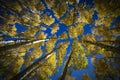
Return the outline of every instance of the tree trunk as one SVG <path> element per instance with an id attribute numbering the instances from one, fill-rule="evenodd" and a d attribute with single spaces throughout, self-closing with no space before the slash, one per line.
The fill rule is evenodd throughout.
<path id="1" fill-rule="evenodd" d="M 110 29 L 111 30 L 116 30 L 114 31 L 118 30 L 116 31 L 120 30 L 120 27 L 115 27 Z"/>
<path id="2" fill-rule="evenodd" d="M 108 51 L 112 51 L 114 53 L 119 53 L 120 51 L 119 52 L 120 48 L 119 47 L 115 47 L 107 45 L 97 42 L 93 42 L 85 40 L 86 41 L 82 41 L 84 42 L 92 44 L 96 46 L 98 46 L 102 48 L 104 48 Z"/>
<path id="3" fill-rule="evenodd" d="M 0 47 L 0 53 L 7 51 L 12 49 L 17 48 L 24 45 L 29 45 L 37 43 L 42 42 L 49 40 L 50 39 L 45 39 L 47 40 L 34 40 L 23 42 L 18 43 L 11 45 L 4 46 Z"/>
<path id="4" fill-rule="evenodd" d="M 62 75 L 59 79 L 60 80 L 65 80 L 65 78 L 67 73 L 69 62 L 70 64 L 71 57 L 73 53 L 74 52 L 71 52 L 65 65 Z"/>
<path id="5" fill-rule="evenodd" d="M 99 42 L 105 42 L 117 44 L 120 44 L 120 40 L 104 40 L 102 41 L 96 41 Z"/>

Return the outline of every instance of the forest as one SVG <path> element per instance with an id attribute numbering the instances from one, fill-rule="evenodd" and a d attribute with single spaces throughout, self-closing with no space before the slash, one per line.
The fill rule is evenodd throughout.
<path id="1" fill-rule="evenodd" d="M 120 0 L 0 0 L 0 80 L 120 80 Z"/>

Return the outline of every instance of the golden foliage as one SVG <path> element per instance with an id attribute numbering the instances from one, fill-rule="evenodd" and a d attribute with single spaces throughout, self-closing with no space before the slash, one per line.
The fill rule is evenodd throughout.
<path id="1" fill-rule="evenodd" d="M 42 62 L 42 66 L 41 66 L 37 69 L 37 73 L 38 75 L 37 79 L 40 79 L 49 80 L 48 77 L 52 75 L 54 73 L 56 66 L 56 53 L 54 52 L 55 53 L 51 53 L 53 54 L 49 57 L 47 59 L 43 64 Z"/>
<path id="2" fill-rule="evenodd" d="M 52 16 L 48 16 L 47 14 L 43 14 L 41 20 L 41 22 L 49 26 L 51 24 L 55 21 L 54 17 L 53 19 Z"/>
<path id="3" fill-rule="evenodd" d="M 95 28 L 92 30 L 93 34 L 100 36 L 103 36 L 104 40 L 108 40 L 112 39 L 112 35 L 111 37 L 112 33 L 112 31 L 108 28 L 110 27 L 102 26 L 97 26 L 99 27 Z"/>
<path id="4" fill-rule="evenodd" d="M 51 8 L 55 5 L 55 0 L 45 0 L 45 2 L 46 2 L 48 7 Z"/>
<path id="5" fill-rule="evenodd" d="M 102 18 L 95 21 L 95 25 L 98 26 L 105 25 L 103 26 L 109 27 L 115 18 L 111 17 L 105 17 L 107 18 Z"/>
<path id="6" fill-rule="evenodd" d="M 71 50 L 73 53 L 69 65 L 75 69 L 83 69 L 87 67 L 88 63 L 87 56 L 93 53 L 98 54 L 102 54 L 105 59 L 111 57 L 116 57 L 116 54 L 114 54 L 110 51 L 106 51 L 105 48 L 97 47 L 96 48 L 97 43 L 93 45 L 86 42 L 88 41 L 92 42 L 96 42 L 96 35 L 98 36 L 102 36 L 101 40 L 114 40 L 114 42 L 116 38 L 112 38 L 111 35 L 119 34 L 119 29 L 117 30 L 115 29 L 119 28 L 119 25 L 113 29 L 110 29 L 110 26 L 114 19 L 118 16 L 119 16 L 120 10 L 119 0 L 105 0 L 107 1 L 101 0 L 94 0 L 95 4 L 95 8 L 94 9 L 89 7 L 85 2 L 80 5 L 80 6 L 75 3 L 80 0 L 45 0 L 47 7 L 44 3 L 44 1 L 36 0 L 31 0 L 29 1 L 25 0 L 12 2 L 8 1 L 9 0 L 5 1 L 2 0 L 1 3 L 5 3 L 5 5 L 2 5 L 1 8 L 6 8 L 7 10 L 3 12 L 4 16 L 0 16 L 3 20 L 4 25 L 1 25 L 1 32 L 6 35 L 7 34 L 11 36 L 12 37 L 18 37 L 17 32 L 16 23 L 18 23 L 22 25 L 27 26 L 28 29 L 22 33 L 20 35 L 21 36 L 30 40 L 41 39 L 45 40 L 47 36 L 44 32 L 40 31 L 41 30 L 45 31 L 46 29 L 46 25 L 49 26 L 52 24 L 51 33 L 54 34 L 59 30 L 59 23 L 61 24 L 62 23 L 71 27 L 68 27 L 68 33 L 64 32 L 58 37 L 53 36 L 53 37 L 46 42 L 45 47 L 45 54 L 47 54 L 51 52 L 56 45 L 56 41 L 61 38 L 63 39 L 67 39 L 70 34 L 70 38 L 76 38 L 80 35 L 84 35 L 81 39 L 81 41 L 74 39 Z M 10 73 L 6 76 L 10 77 L 14 75 L 19 72 L 22 65 L 23 63 L 27 67 L 34 62 L 35 59 L 39 58 L 42 54 L 42 49 L 39 48 L 39 46 L 44 45 L 45 41 L 38 43 L 34 44 L 21 46 L 15 49 L 10 50 L 3 53 L 5 57 L 3 55 L 0 59 L 1 65 L 2 63 L 2 67 L 0 70 L 2 74 L 6 70 L 11 69 Z M 35 70 L 33 76 L 37 76 L 39 80 L 40 79 L 44 80 L 48 80 L 48 77 L 52 75 L 57 67 L 61 66 L 61 65 L 66 54 L 67 49 L 70 43 L 69 42 L 65 43 L 61 43 L 57 46 L 61 46 L 58 50 L 48 57 L 44 59 L 45 60 L 39 64 L 41 64 L 38 69 Z M 99 60 L 94 55 L 91 59 L 91 60 L 95 67 L 95 70 L 96 76 L 102 80 L 101 77 L 102 76 L 110 75 L 115 73 L 114 71 L 114 67 L 111 67 L 111 65 L 103 60 Z M 89 24 L 93 22 L 92 18 L 93 18 L 94 11 L 98 11 L 98 20 L 95 20 L 95 26 L 97 26 L 98 27 L 91 30 L 93 30 L 93 34 L 89 34 L 85 35 L 83 34 L 84 28 L 83 28 L 85 24 Z M 90 80 L 90 77 L 86 74 L 85 73 L 82 77 L 83 80 Z M 108 43 L 100 42 L 103 44 L 113 46 L 117 46 L 112 43 Z M 74 80 L 74 78 L 71 78 L 70 75 L 66 75 L 68 79 Z M 45 28 L 41 27 L 41 23 L 45 23 Z M 114 62 L 115 60 L 111 59 L 106 59 L 109 61 Z M 49 12 L 44 14 L 45 10 L 49 10 L 47 11 Z M 33 47 L 33 51 L 28 51 Z M 27 55 L 26 53 L 27 51 L 31 52 Z M 118 59 L 115 63 L 120 63 Z M 25 62 L 23 58 L 23 57 L 26 57 Z M 55 19 L 57 19 L 57 24 L 55 20 Z M 10 68 L 6 68 L 9 66 L 10 64 Z M 64 15 L 65 11 L 67 13 Z M 9 25 L 13 25 L 14 26 L 9 26 Z M 73 7 L 69 6 L 73 5 Z M 0 38 L 1 40 L 4 38 Z M 22 5 L 19 4 L 22 3 Z"/>
<path id="7" fill-rule="evenodd" d="M 88 24 L 92 22 L 92 18 L 94 11 L 93 9 L 88 9 L 80 10 L 79 8 L 80 12 L 79 10 L 80 17 L 78 21 L 81 22 Z"/>
<path id="8" fill-rule="evenodd" d="M 25 25 L 32 26 L 39 26 L 40 22 L 41 22 L 40 15 L 40 14 L 33 13 L 32 15 L 27 12 L 23 12 L 24 16 L 23 14 L 22 18 L 19 18 L 23 21 L 21 23 Z M 24 15 L 24 13 L 25 13 L 25 14 Z"/>
<path id="9" fill-rule="evenodd" d="M 25 64 L 26 67 L 30 65 L 35 59 L 40 57 L 42 53 L 42 50 L 39 48 L 35 48 L 31 53 L 26 55 L 26 59 L 24 64 Z"/>
<path id="10" fill-rule="evenodd" d="M 67 24 L 65 25 L 69 26 L 76 22 L 77 20 L 78 22 L 78 19 L 75 15 L 75 9 L 74 8 L 70 10 L 68 14 L 67 12 L 67 15 L 62 19 L 62 23 Z"/>
<path id="11" fill-rule="evenodd" d="M 21 67 L 24 62 L 24 59 L 22 57 L 19 57 L 15 60 L 14 64 L 12 64 L 11 68 L 10 66 L 11 70 L 9 75 L 8 73 L 8 77 L 10 78 L 14 76 L 12 75 L 15 75 L 19 72 Z"/>
<path id="12" fill-rule="evenodd" d="M 6 21 L 5 19 L 6 24 L 15 24 L 16 17 L 12 15 L 7 16 L 9 15 L 5 15 L 6 19 Z"/>
<path id="13" fill-rule="evenodd" d="M 94 34 L 88 34 L 84 36 L 83 36 L 81 40 L 82 40 L 82 44 L 85 48 L 86 55 L 90 55 L 91 53 L 95 53 L 96 51 L 96 46 L 95 45 L 84 42 L 84 41 L 88 41 L 95 42 L 96 41 L 95 36 Z"/>
<path id="14" fill-rule="evenodd" d="M 109 15 L 115 17 L 119 15 L 119 10 L 118 10 L 120 6 L 119 3 L 120 5 L 120 1 L 116 0 L 112 0 L 108 2 L 108 0 L 105 1 L 103 0 L 100 1 L 94 0 L 95 1 L 95 5 L 96 9 L 99 13 L 98 16 L 101 18 L 106 17 L 104 16 L 111 14 Z"/>
<path id="15" fill-rule="evenodd" d="M 87 57 L 83 56 L 78 57 L 80 56 L 78 54 L 74 54 L 73 56 L 72 54 L 72 58 L 70 62 L 70 63 L 73 67 L 75 69 L 82 69 L 86 68 L 88 64 Z"/>
<path id="16" fill-rule="evenodd" d="M 69 30 L 68 28 L 70 36 L 71 38 L 75 38 L 79 36 L 79 35 L 83 33 L 83 30 L 84 24 L 80 23 L 82 24 L 78 24 L 75 26 L 69 27 Z"/>
<path id="17" fill-rule="evenodd" d="M 41 3 L 43 2 L 38 2 L 35 7 L 36 7 L 37 10 L 44 10 L 45 8 L 43 4 Z"/>
<path id="18" fill-rule="evenodd" d="M 47 36 L 48 35 L 43 32 L 41 32 L 37 34 L 36 37 L 38 39 L 44 39 L 42 40 L 46 39 Z"/>
<path id="19" fill-rule="evenodd" d="M 58 24 L 54 24 L 52 28 L 50 29 L 52 29 L 51 33 L 53 34 L 57 32 L 59 29 L 59 28 Z"/>
<path id="20" fill-rule="evenodd" d="M 29 37 L 34 37 L 34 36 L 39 29 L 40 28 L 36 28 L 32 29 L 34 28 L 30 28 L 22 34 L 24 35 L 22 36 Z"/>
<path id="21" fill-rule="evenodd" d="M 76 3 L 76 0 L 69 0 L 67 1 L 71 4 Z"/>
<path id="22" fill-rule="evenodd" d="M 84 49 L 81 44 L 77 39 L 75 39 L 72 44 L 72 50 L 74 53 L 75 54 L 81 54 L 79 55 L 84 56 L 85 55 L 84 50 Z"/>
<path id="23" fill-rule="evenodd" d="M 104 76 L 108 77 L 105 75 L 109 75 L 107 76 L 111 75 L 112 76 L 113 75 L 115 70 L 114 67 L 109 64 L 103 60 L 99 60 L 95 65 L 95 71 L 97 79 L 101 80 L 103 76 L 106 77 Z M 104 65 L 104 66 L 103 67 L 103 65 Z"/>
<path id="24" fill-rule="evenodd" d="M 87 74 L 83 74 L 82 76 L 82 80 L 91 80 L 90 76 Z"/>
<path id="25" fill-rule="evenodd" d="M 27 47 L 20 47 L 18 48 L 17 49 L 19 58 L 20 57 L 24 56 L 27 51 L 29 48 L 27 50 Z"/>
<path id="26" fill-rule="evenodd" d="M 39 58 L 41 56 L 42 52 L 43 51 L 39 48 L 37 48 L 33 50 L 32 54 L 34 59 Z"/>
<path id="27" fill-rule="evenodd" d="M 15 1 L 14 3 L 10 1 L 7 1 L 6 3 L 8 7 L 9 7 L 18 12 L 20 12 L 22 9 L 21 5 L 17 2 Z"/>
<path id="28" fill-rule="evenodd" d="M 51 56 L 47 59 L 47 63 L 50 64 L 51 68 L 55 69 L 56 67 L 56 52 L 53 52 Z"/>
<path id="29" fill-rule="evenodd" d="M 72 44 L 72 50 L 73 54 L 70 62 L 70 65 L 72 65 L 74 69 L 82 69 L 86 68 L 88 64 L 87 59 L 87 57 L 85 55 L 84 49 L 81 45 L 81 43 L 79 43 L 79 41 L 75 39 Z"/>
<path id="30" fill-rule="evenodd" d="M 55 38 L 54 40 L 50 39 L 52 40 L 48 40 L 46 43 L 46 48 L 45 46 L 46 54 L 50 52 L 51 52 L 52 48 L 53 49 L 56 42 Z"/>
<path id="31" fill-rule="evenodd" d="M 85 40 L 86 40 L 94 42 L 96 41 L 95 36 L 94 34 L 86 34 L 86 35 L 82 37 L 83 42 Z"/>
<path id="32" fill-rule="evenodd" d="M 54 4 L 56 5 L 53 7 L 53 10 L 55 14 L 56 17 L 59 18 L 64 14 L 67 9 L 67 6 L 65 1 L 62 1 L 59 3 L 59 0 L 58 2 L 59 4 Z M 61 7 L 62 7 L 62 8 L 61 9 Z"/>
<path id="33" fill-rule="evenodd" d="M 13 27 L 9 27 L 9 35 L 11 36 L 15 36 L 16 35 L 16 31 L 17 31 L 15 26 L 11 26 Z"/>
<path id="34" fill-rule="evenodd" d="M 72 78 L 70 74 L 66 74 L 65 80 L 75 80 L 75 78 L 73 76 Z"/>
<path id="35" fill-rule="evenodd" d="M 57 53 L 58 62 L 57 60 L 57 66 L 60 66 L 62 64 L 64 56 L 65 56 L 66 52 L 66 48 L 68 47 L 69 43 L 70 42 L 68 42 L 64 43 L 59 44 L 59 46 L 62 45 L 58 50 Z"/>
<path id="36" fill-rule="evenodd" d="M 67 39 L 68 37 L 67 33 L 65 32 L 64 32 L 58 37 L 61 39 Z"/>

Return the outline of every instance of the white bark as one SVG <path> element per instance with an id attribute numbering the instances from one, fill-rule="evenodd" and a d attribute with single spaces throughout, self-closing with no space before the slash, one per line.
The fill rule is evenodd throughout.
<path id="1" fill-rule="evenodd" d="M 36 43 L 48 41 L 50 39 L 46 39 L 42 40 L 37 40 L 27 44 L 26 45 L 36 44 Z"/>
<path id="2" fill-rule="evenodd" d="M 5 40 L 1 41 L 0 40 L 0 44 L 4 44 L 15 43 L 26 42 L 26 40 L 17 40 L 15 42 L 15 40 L 3 41 Z M 29 40 L 27 40 L 27 41 L 31 41 Z"/>

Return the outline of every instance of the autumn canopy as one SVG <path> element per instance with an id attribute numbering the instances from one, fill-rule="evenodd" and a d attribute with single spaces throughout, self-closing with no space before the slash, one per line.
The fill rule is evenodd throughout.
<path id="1" fill-rule="evenodd" d="M 93 79 L 100 80 L 120 80 L 120 0 L 0 0 L 0 80 L 95 80 Z M 81 77 L 73 75 L 75 71 L 84 71 L 85 69 L 85 73 L 78 73 Z M 92 65 L 93 69 L 90 68 Z"/>

